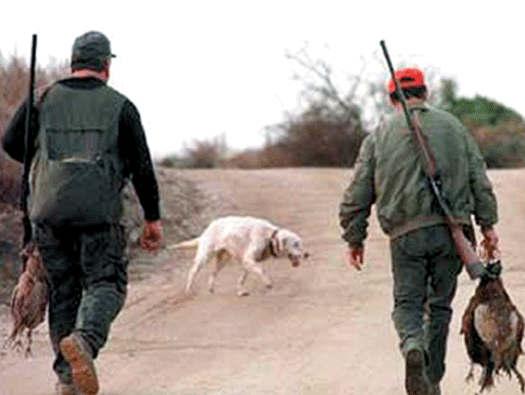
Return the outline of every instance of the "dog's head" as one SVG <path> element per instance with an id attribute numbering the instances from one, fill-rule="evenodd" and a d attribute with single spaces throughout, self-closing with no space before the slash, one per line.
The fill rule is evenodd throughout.
<path id="1" fill-rule="evenodd" d="M 272 244 L 273 250 L 277 256 L 282 257 L 286 256 L 292 262 L 292 266 L 296 267 L 300 265 L 302 259 L 307 257 L 310 255 L 307 253 L 303 253 L 302 248 L 302 242 L 300 237 L 296 234 L 288 230 L 284 229 L 279 229 L 273 237 Z"/>

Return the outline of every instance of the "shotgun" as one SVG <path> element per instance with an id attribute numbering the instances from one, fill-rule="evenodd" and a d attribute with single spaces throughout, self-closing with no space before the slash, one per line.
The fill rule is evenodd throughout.
<path id="1" fill-rule="evenodd" d="M 383 39 L 380 43 L 389 69 L 396 88 L 396 92 L 402 106 L 407 123 L 415 141 L 421 158 L 424 170 L 429 182 L 430 187 L 443 213 L 445 221 L 450 229 L 451 235 L 468 274 L 471 279 L 475 279 L 480 277 L 485 274 L 485 265 L 476 253 L 472 244 L 467 238 L 464 233 L 462 224 L 453 215 L 442 194 L 437 181 L 435 161 L 425 139 L 422 134 L 419 119 L 419 115 L 417 111 L 410 113 L 407 104 L 406 99 L 400 85 L 395 76 L 395 72 L 384 41 Z"/>
<path id="2" fill-rule="evenodd" d="M 33 33 L 32 37 L 31 58 L 29 73 L 29 88 L 28 103 L 26 111 L 24 142 L 24 170 L 22 178 L 22 190 L 20 206 L 23 213 L 23 225 L 24 229 L 23 242 L 24 247 L 32 239 L 32 233 L 27 206 L 27 200 L 29 193 L 29 174 L 31 162 L 30 147 L 30 142 L 32 134 L 32 129 L 34 125 L 33 119 L 34 113 L 34 91 L 35 79 L 36 57 L 37 35 Z"/>

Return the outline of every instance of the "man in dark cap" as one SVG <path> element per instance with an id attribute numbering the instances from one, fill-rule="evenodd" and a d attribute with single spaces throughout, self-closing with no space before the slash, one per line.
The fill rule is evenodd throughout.
<path id="1" fill-rule="evenodd" d="M 80 69 L 84 68 L 89 69 L 99 70 L 103 67 L 105 62 L 116 56 L 111 52 L 109 39 L 104 34 L 94 31 L 90 31 L 75 39 L 73 46 L 71 61 L 72 68 Z"/>
<path id="2" fill-rule="evenodd" d="M 58 393 L 62 395 L 97 394 L 99 387 L 94 361 L 107 340 L 111 325 L 124 303 L 127 281 L 124 233 L 120 223 L 122 211 L 121 191 L 126 181 L 131 179 L 144 211 L 144 231 L 140 241 L 142 248 L 156 251 L 164 241 L 159 211 L 159 192 L 145 135 L 137 109 L 127 98 L 107 85 L 109 77 L 112 54 L 108 38 L 100 32 L 90 31 L 80 36 L 74 41 L 71 60 L 72 77 L 61 80 L 51 86 L 38 101 L 36 123 L 29 137 L 26 154 L 24 123 L 28 101 L 18 109 L 5 135 L 3 145 L 6 152 L 20 162 L 26 160 L 31 163 L 28 207 L 33 239 L 38 246 L 47 270 L 50 291 L 49 306 L 49 334 L 56 358 L 52 367 L 58 376 Z"/>
<path id="3" fill-rule="evenodd" d="M 451 306 L 462 264 L 440 208 L 429 186 L 414 142 L 410 133 L 392 80 L 387 87 L 395 110 L 382 126 L 363 141 L 355 167 L 353 180 L 344 193 L 339 215 L 344 239 L 348 244 L 348 263 L 361 271 L 364 257 L 364 241 L 367 235 L 368 218 L 374 203 L 382 230 L 389 236 L 394 287 L 394 308 L 392 316 L 400 341 L 400 346 L 405 362 L 405 387 L 408 395 L 440 395 L 440 382 L 445 372 L 445 358 L 448 330 L 452 314 Z M 422 131 L 434 156 L 442 192 L 454 215 L 464 227 L 466 235 L 473 239 L 472 216 L 481 228 L 485 245 L 497 250 L 498 237 L 493 227 L 498 218 L 496 200 L 482 156 L 473 138 L 458 120 L 450 114 L 433 108 L 426 103 L 427 91 L 423 73 L 414 67 L 396 70 L 396 78 L 400 83 L 410 111 L 420 119 Z"/>

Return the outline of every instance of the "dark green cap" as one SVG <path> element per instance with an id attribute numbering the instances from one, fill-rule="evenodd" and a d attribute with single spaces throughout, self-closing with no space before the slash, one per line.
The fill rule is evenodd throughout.
<path id="1" fill-rule="evenodd" d="M 72 50 L 71 63 L 71 67 L 77 69 L 85 68 L 90 69 L 99 70 L 103 69 L 104 61 L 115 56 L 111 51 L 109 39 L 102 33 L 95 31 L 89 31 L 75 39 Z"/>

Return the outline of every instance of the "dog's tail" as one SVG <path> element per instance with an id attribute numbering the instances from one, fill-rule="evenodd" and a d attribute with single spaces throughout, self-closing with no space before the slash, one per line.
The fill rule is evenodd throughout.
<path id="1" fill-rule="evenodd" d="M 197 247 L 199 243 L 199 237 L 192 239 L 173 244 L 166 246 L 166 249 L 184 249 L 197 248 Z"/>

